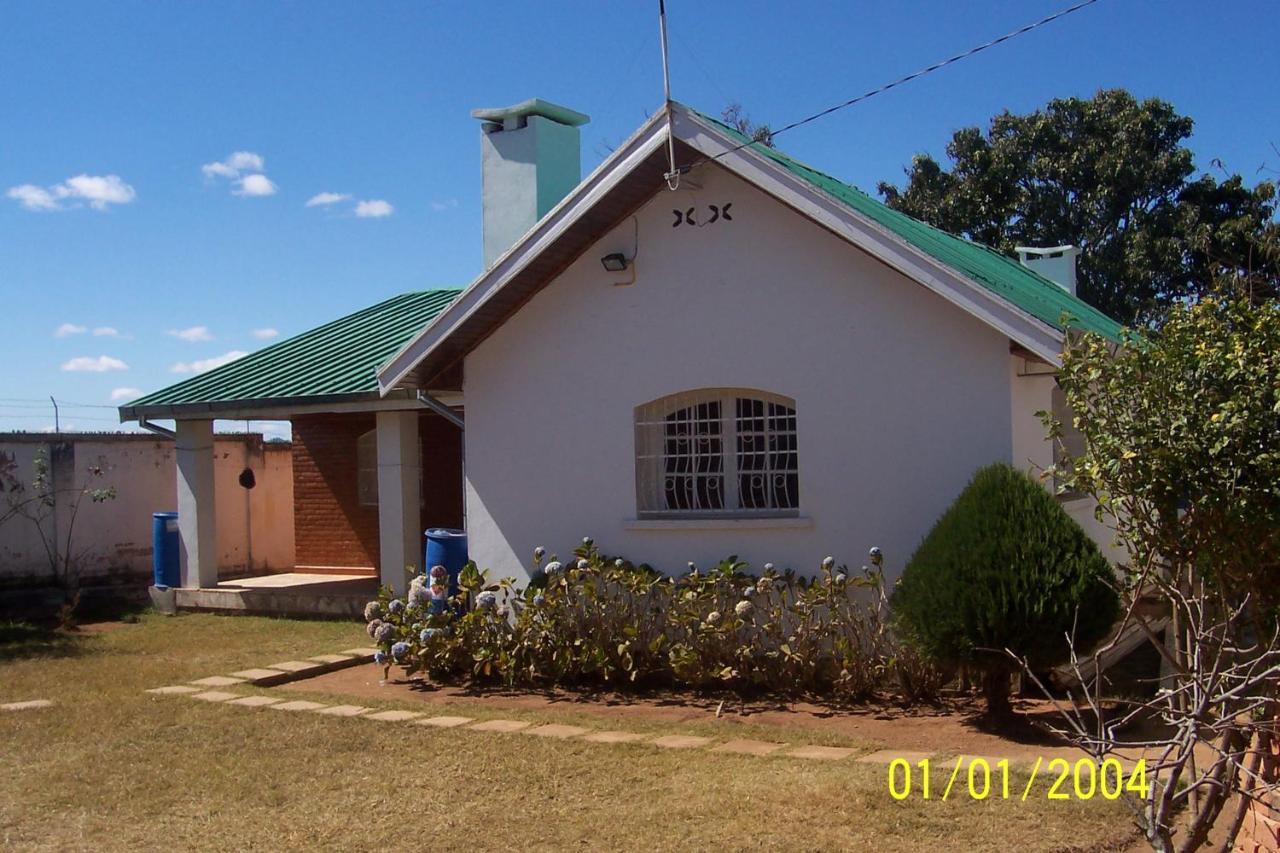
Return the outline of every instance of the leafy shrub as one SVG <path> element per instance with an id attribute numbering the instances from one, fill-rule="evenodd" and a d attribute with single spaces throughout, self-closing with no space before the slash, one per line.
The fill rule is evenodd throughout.
<path id="1" fill-rule="evenodd" d="M 898 626 L 909 642 L 934 661 L 945 664 L 968 664 L 982 668 L 989 715 L 999 718 L 1008 714 L 1009 676 L 1014 667 L 1004 651 L 1008 649 L 1037 669 L 1063 663 L 1069 656 L 1068 634 L 1078 647 L 1088 648 L 1102 638 L 1117 617 L 1117 597 L 1110 584 L 1111 568 L 1094 543 L 1043 487 L 1005 463 L 982 468 L 943 516 L 935 524 L 909 562 L 892 600 Z"/>
<path id="2" fill-rule="evenodd" d="M 433 587 L 431 577 L 415 578 L 405 600 L 394 599 L 387 589 L 365 609 L 371 635 L 379 645 L 379 661 L 442 680 L 464 678 L 513 686 L 578 685 L 724 687 L 744 693 L 767 692 L 842 701 L 863 700 L 889 682 L 897 650 L 889 633 L 880 552 L 873 548 L 871 566 L 852 576 L 828 557 L 813 581 L 776 571 L 768 564 L 757 577 L 733 556 L 705 571 L 690 564 L 688 573 L 670 578 L 621 558 L 606 557 L 588 538 L 564 564 L 537 548 L 531 584 L 521 590 L 510 578 L 494 585 L 471 563 L 460 573 L 458 594 L 445 603 L 443 582 Z M 917 667 L 924 674 L 932 666 L 921 661 Z"/>

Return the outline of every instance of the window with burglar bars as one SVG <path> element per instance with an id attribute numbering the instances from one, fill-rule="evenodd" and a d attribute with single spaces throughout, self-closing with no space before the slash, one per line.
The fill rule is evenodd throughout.
<path id="1" fill-rule="evenodd" d="M 795 401 L 765 392 L 734 389 L 710 389 L 671 395 L 636 408 L 636 459 L 638 514 L 642 517 L 694 517 L 706 515 L 789 516 L 798 515 L 798 454 Z"/>

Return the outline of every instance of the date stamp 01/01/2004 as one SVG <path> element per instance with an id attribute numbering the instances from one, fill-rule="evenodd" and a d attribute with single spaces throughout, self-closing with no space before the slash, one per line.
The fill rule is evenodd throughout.
<path id="1" fill-rule="evenodd" d="M 1100 761 L 1088 757 L 1072 762 L 1064 758 L 1038 758 L 1025 781 L 1011 773 L 1009 759 L 990 761 L 984 758 L 960 756 L 935 768 L 928 758 L 913 762 L 903 758 L 894 759 L 888 767 L 888 791 L 893 800 L 902 800 L 915 797 L 926 800 L 965 796 L 976 801 L 990 798 L 1027 800 L 1031 796 L 1043 796 L 1049 800 L 1089 800 L 1096 797 L 1114 801 L 1126 793 L 1144 799 L 1149 791 L 1145 760 L 1139 760 L 1127 771 L 1116 757 Z"/>

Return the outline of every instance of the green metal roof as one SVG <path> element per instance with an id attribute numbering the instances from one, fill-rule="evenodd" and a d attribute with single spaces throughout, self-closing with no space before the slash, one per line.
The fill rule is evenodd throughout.
<path id="1" fill-rule="evenodd" d="M 191 405 L 371 394 L 378 395 L 377 368 L 397 351 L 462 292 L 450 289 L 405 293 L 274 344 L 219 367 L 197 375 L 140 398 L 121 407 L 122 416 L 128 418 L 152 408 Z"/>
<path id="2" fill-rule="evenodd" d="M 1051 281 L 991 247 L 953 235 L 893 209 L 862 191 L 749 138 L 728 125 L 707 115 L 690 110 L 758 153 L 770 159 L 819 190 L 861 215 L 873 221 L 938 261 L 957 271 L 1028 314 L 1063 332 L 1067 327 L 1095 333 L 1113 340 L 1119 340 L 1121 324 Z M 1064 326 L 1063 314 L 1070 318 Z"/>

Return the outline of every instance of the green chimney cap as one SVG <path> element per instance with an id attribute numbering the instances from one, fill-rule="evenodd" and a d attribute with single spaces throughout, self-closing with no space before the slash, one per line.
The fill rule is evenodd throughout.
<path id="1" fill-rule="evenodd" d="M 533 98 L 508 107 L 474 109 L 471 114 L 474 118 L 484 121 L 498 123 L 505 123 L 507 119 L 516 119 L 533 115 L 540 116 L 570 126 L 580 126 L 590 121 L 589 116 L 538 98 Z"/>

